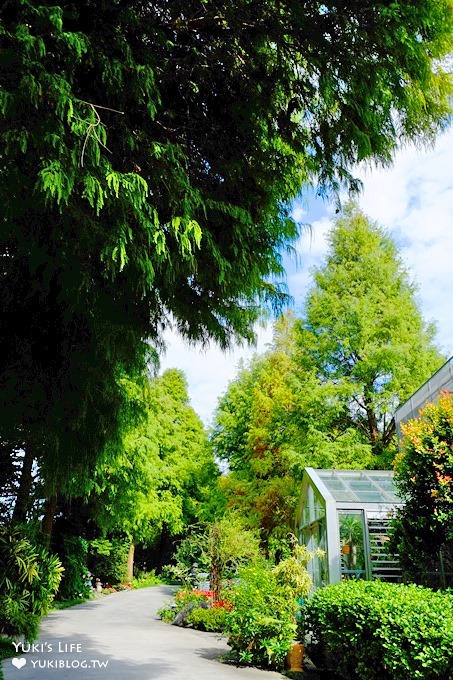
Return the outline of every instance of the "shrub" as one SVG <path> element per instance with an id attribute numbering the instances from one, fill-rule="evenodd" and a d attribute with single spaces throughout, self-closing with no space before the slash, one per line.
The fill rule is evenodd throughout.
<path id="1" fill-rule="evenodd" d="M 149 572 L 142 572 L 132 579 L 131 585 L 132 589 L 136 589 L 158 585 L 162 583 L 162 580 L 156 575 L 154 569 Z"/>
<path id="2" fill-rule="evenodd" d="M 240 573 L 238 583 L 229 596 L 232 602 L 232 609 L 226 617 L 226 630 L 228 634 L 228 643 L 240 662 L 268 668 L 279 668 L 283 666 L 286 655 L 289 650 L 296 631 L 295 617 L 297 606 L 295 598 L 289 595 L 288 588 L 279 584 L 275 573 L 264 564 L 243 569 Z"/>
<path id="3" fill-rule="evenodd" d="M 216 607 L 205 609 L 198 607 L 190 611 L 187 616 L 187 623 L 192 625 L 196 629 L 213 632 L 221 632 L 224 630 L 227 613 L 226 609 L 220 607 Z"/>
<path id="4" fill-rule="evenodd" d="M 157 613 L 160 617 L 163 622 L 171 624 L 173 621 L 175 617 L 176 613 L 176 609 L 171 607 L 167 605 L 159 609 Z"/>
<path id="5" fill-rule="evenodd" d="M 115 538 L 111 540 L 103 539 L 95 539 L 90 542 L 90 550 L 91 558 L 90 560 L 91 570 L 104 584 L 108 583 L 112 584 L 124 582 L 127 577 L 127 562 L 129 550 L 129 542 L 121 539 Z"/>
<path id="6" fill-rule="evenodd" d="M 206 591 L 190 590 L 182 589 L 176 593 L 175 598 L 175 605 L 176 611 L 180 611 L 188 605 L 192 603 L 201 604 L 202 602 L 206 603 L 210 601 L 210 591 Z"/>
<path id="7" fill-rule="evenodd" d="M 88 598 L 90 594 L 90 588 L 87 564 L 88 550 L 88 542 L 81 537 L 75 536 L 69 536 L 64 538 L 62 555 L 61 553 L 60 557 L 64 570 L 58 594 L 58 600 L 73 600 L 83 598 Z"/>
<path id="8" fill-rule="evenodd" d="M 185 625 L 187 622 L 187 616 L 192 610 L 203 606 L 207 607 L 210 600 L 209 591 L 202 591 L 186 589 L 182 589 L 177 592 L 171 605 L 166 605 L 157 612 L 163 621 L 167 623 L 173 623 L 178 615 L 178 625 Z"/>
<path id="9" fill-rule="evenodd" d="M 442 394 L 436 404 L 427 404 L 420 412 L 420 417 L 401 425 L 404 436 L 401 453 L 395 458 L 395 481 L 401 495 L 405 500 L 405 505 L 398 510 L 393 541 L 395 551 L 399 553 L 402 568 L 411 581 L 428 585 L 433 581 L 433 572 L 440 571 L 439 553 L 442 549 L 444 564 L 448 571 L 453 571 L 453 395 Z M 438 585 L 446 585 L 439 578 Z"/>
<path id="10" fill-rule="evenodd" d="M 57 556 L 51 554 L 40 546 L 34 545 L 27 536 L 24 528 L 0 526 L 0 632 L 13 637 L 23 636 L 28 642 L 36 639 L 40 618 L 48 612 L 60 582 L 63 569 Z"/>
<path id="11" fill-rule="evenodd" d="M 453 595 L 434 591 L 419 586 L 362 581 L 337 584 L 316 591 L 306 608 L 306 621 L 316 643 L 320 644 L 337 665 L 336 672 L 343 678 L 361 680 L 450 680 L 453 676 Z"/>

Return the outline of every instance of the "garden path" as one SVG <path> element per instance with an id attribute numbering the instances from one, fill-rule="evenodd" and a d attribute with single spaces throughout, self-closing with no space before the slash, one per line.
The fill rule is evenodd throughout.
<path id="1" fill-rule="evenodd" d="M 35 650 L 2 662 L 5 680 L 99 680 L 212 680 L 281 680 L 285 677 L 278 673 L 262 671 L 252 668 L 239 668 L 218 661 L 228 650 L 225 639 L 216 634 L 175 627 L 161 622 L 156 613 L 163 603 L 170 599 L 174 590 L 167 585 L 112 594 L 68 609 L 51 612 L 42 622 Z"/>

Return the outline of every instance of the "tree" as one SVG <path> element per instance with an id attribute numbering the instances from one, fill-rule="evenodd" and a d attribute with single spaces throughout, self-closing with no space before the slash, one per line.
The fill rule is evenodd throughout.
<path id="1" fill-rule="evenodd" d="M 256 533 L 245 526 L 242 518 L 234 513 L 227 513 L 225 516 L 212 522 L 198 525 L 181 541 L 175 554 L 177 565 L 173 570 L 188 580 L 190 576 L 189 569 L 196 557 L 199 568 L 205 568 L 209 571 L 210 585 L 215 600 L 219 600 L 224 578 L 235 576 L 238 568 L 246 564 L 257 560 L 260 556 L 259 541 Z"/>
<path id="2" fill-rule="evenodd" d="M 131 0 L 65 2 L 10 0 L 0 7 L 1 68 L 0 73 L 0 197 L 1 309 L 0 431 L 6 439 L 26 440 L 26 455 L 46 457 L 50 492 L 80 464 L 90 466 L 108 441 L 116 438 L 122 401 L 117 375 L 143 369 L 148 341 L 158 342 L 170 318 L 189 340 L 216 338 L 224 347 L 234 335 L 250 340 L 261 303 L 281 304 L 282 290 L 271 278 L 282 274 L 280 251 L 294 240 L 298 229 L 289 217 L 289 205 L 306 181 L 315 177 L 325 189 L 353 179 L 349 170 L 357 160 L 372 159 L 388 164 L 397 145 L 409 139 L 431 140 L 446 123 L 452 84 L 439 62 L 451 50 L 452 16 L 449 0 L 424 0 L 415 7 L 403 0 L 391 4 L 348 1 L 347 5 L 284 2 L 147 2 Z"/>
<path id="3" fill-rule="evenodd" d="M 228 463 L 229 473 L 220 478 L 219 484 L 227 499 L 228 506 L 243 514 L 248 525 L 259 529 L 263 545 L 269 549 L 275 539 L 281 540 L 292 530 L 295 508 L 299 499 L 301 478 L 305 466 L 346 468 L 371 467 L 373 463 L 370 448 L 359 433 L 351 427 L 339 429 L 338 422 L 344 409 L 344 392 L 335 385 L 321 383 L 313 368 L 301 367 L 298 355 L 295 317 L 289 314 L 276 321 L 273 344 L 265 354 L 254 358 L 249 365 L 242 368 L 219 402 L 211 439 L 216 456 Z"/>
<path id="4" fill-rule="evenodd" d="M 404 507 L 398 510 L 395 526 L 394 544 L 399 555 L 402 566 L 408 576 L 417 582 L 423 582 L 427 585 L 433 585 L 428 574 L 439 570 L 439 560 L 444 560 L 444 568 L 451 570 L 453 562 L 453 402 L 451 394 L 443 393 L 437 403 L 427 404 L 420 412 L 419 417 L 402 425 L 403 437 L 401 451 L 395 460 L 395 482 L 405 503 Z"/>
<path id="5" fill-rule="evenodd" d="M 230 473 L 219 480 L 229 505 L 243 513 L 250 525 L 260 529 L 263 542 L 268 547 L 273 537 L 283 536 L 291 529 L 304 467 L 337 468 L 389 468 L 397 451 L 393 415 L 395 408 L 411 395 L 444 361 L 433 344 L 434 328 L 425 324 L 415 299 L 415 286 L 411 283 L 393 242 L 380 227 L 372 223 L 351 203 L 337 219 L 330 235 L 330 248 L 324 264 L 314 272 L 314 283 L 307 297 L 304 314 L 299 320 L 288 314 L 276 323 L 274 341 L 268 352 L 254 360 L 242 370 L 219 402 L 212 439 L 216 455 L 229 463 Z"/>
<path id="6" fill-rule="evenodd" d="M 146 405 L 141 423 L 124 434 L 122 454 L 115 459 L 106 461 L 94 471 L 94 489 L 89 501 L 94 507 L 94 517 L 104 533 L 124 536 L 130 541 L 129 566 L 129 580 L 133 574 L 134 549 L 136 544 L 148 545 L 156 542 L 164 528 L 171 537 L 180 534 L 186 526 L 200 518 L 200 506 L 207 497 L 210 487 L 214 486 L 219 472 L 208 444 L 202 423 L 189 404 L 185 377 L 179 370 L 168 370 L 163 375 L 152 380 L 145 395 Z M 129 389 L 138 388 L 132 384 Z"/>
<path id="7" fill-rule="evenodd" d="M 329 250 L 324 265 L 314 272 L 314 284 L 307 297 L 304 314 L 298 325 L 298 339 L 301 365 L 315 368 L 321 384 L 334 386 L 338 394 L 343 393 L 344 412 L 339 416 L 342 429 L 352 427 L 362 434 L 371 447 L 376 467 L 388 467 L 395 452 L 395 427 L 393 414 L 397 406 L 408 398 L 444 361 L 433 343 L 434 327 L 424 322 L 416 300 L 416 290 L 391 238 L 377 225 L 373 223 L 351 203 L 337 219 L 329 237 Z"/>

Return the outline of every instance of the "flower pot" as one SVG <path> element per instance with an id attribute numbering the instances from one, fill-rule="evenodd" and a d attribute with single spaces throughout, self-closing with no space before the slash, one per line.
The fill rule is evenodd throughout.
<path id="1" fill-rule="evenodd" d="M 297 642 L 293 642 L 287 656 L 287 663 L 289 670 L 294 671 L 302 671 L 303 669 L 302 665 L 303 661 L 304 651 L 304 644 Z"/>

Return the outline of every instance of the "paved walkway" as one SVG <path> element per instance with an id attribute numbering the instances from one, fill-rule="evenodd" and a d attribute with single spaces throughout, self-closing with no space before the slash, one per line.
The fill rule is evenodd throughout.
<path id="1" fill-rule="evenodd" d="M 170 600 L 173 590 L 168 585 L 116 593 L 63 610 L 53 612 L 42 621 L 35 650 L 2 662 L 5 680 L 96 680 L 208 680 L 282 680 L 282 674 L 250 668 L 242 668 L 220 663 L 219 658 L 229 650 L 224 639 L 217 634 L 176 627 L 161 622 L 156 613 L 165 601 Z"/>

